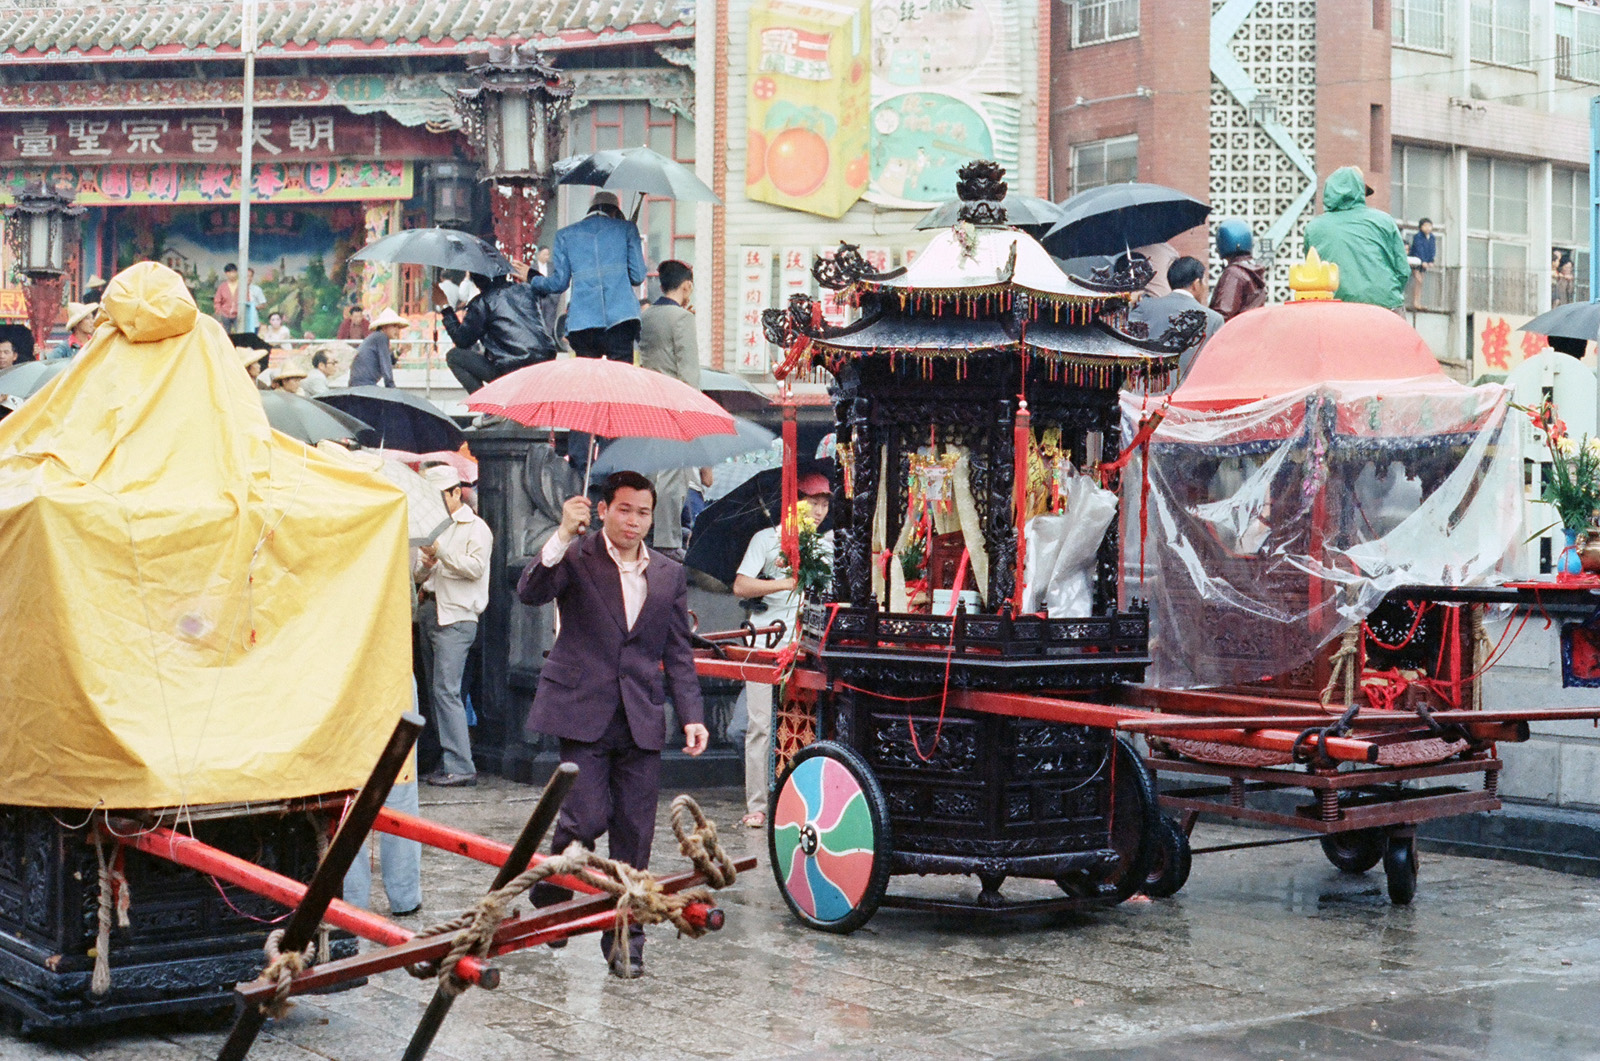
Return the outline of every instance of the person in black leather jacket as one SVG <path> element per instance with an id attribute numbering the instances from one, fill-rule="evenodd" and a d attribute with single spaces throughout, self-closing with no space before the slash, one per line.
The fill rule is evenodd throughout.
<path id="1" fill-rule="evenodd" d="M 489 381 L 522 367 L 554 358 L 556 352 L 554 341 L 544 329 L 534 294 L 528 285 L 508 276 L 490 278 L 474 273 L 471 278 L 481 292 L 459 312 L 445 305 L 442 291 L 435 289 L 435 305 L 440 308 L 442 321 L 455 347 L 446 355 L 446 364 L 468 393 L 473 393 Z"/>

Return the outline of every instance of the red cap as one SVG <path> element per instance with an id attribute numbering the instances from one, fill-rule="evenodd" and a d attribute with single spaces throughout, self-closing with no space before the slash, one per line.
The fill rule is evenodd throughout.
<path id="1" fill-rule="evenodd" d="M 811 473 L 798 478 L 798 496 L 807 497 L 821 495 L 831 495 L 831 487 L 827 477 L 819 473 Z"/>

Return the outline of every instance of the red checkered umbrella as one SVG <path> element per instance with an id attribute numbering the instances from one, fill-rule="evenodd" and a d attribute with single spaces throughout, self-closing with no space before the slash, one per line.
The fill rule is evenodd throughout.
<path id="1" fill-rule="evenodd" d="M 546 362 L 519 369 L 491 382 L 470 396 L 466 406 L 475 411 L 501 416 L 532 427 L 559 427 L 607 438 L 637 436 L 688 441 L 707 435 L 737 433 L 733 417 L 710 398 L 684 383 L 663 374 L 620 362 L 590 358 L 572 358 Z"/>

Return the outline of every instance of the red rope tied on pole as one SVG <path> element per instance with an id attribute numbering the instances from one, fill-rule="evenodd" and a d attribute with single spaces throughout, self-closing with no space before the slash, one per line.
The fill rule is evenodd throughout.
<path id="1" fill-rule="evenodd" d="M 797 436 L 796 410 L 785 386 L 783 395 L 782 432 L 783 454 L 781 489 L 782 514 L 781 521 L 781 545 L 791 573 L 798 579 L 800 572 L 799 530 L 797 509 L 798 499 Z"/>
<path id="2" fill-rule="evenodd" d="M 1013 615 L 1020 615 L 1022 611 L 1026 557 L 1026 543 L 1025 528 L 1027 513 L 1029 456 L 1031 441 L 1031 417 L 1026 400 L 1019 397 L 1014 429 L 1014 521 L 1017 545 L 1013 602 Z"/>

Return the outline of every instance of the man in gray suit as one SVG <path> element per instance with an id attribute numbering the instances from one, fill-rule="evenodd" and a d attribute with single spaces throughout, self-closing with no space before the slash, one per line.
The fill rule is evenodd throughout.
<path id="1" fill-rule="evenodd" d="M 701 366 L 697 348 L 695 316 L 688 308 L 694 289 L 693 271 L 684 261 L 668 260 L 661 263 L 658 272 L 662 295 L 642 312 L 639 348 L 642 367 L 673 377 L 699 390 Z M 681 561 L 684 543 L 682 513 L 694 468 L 672 468 L 658 473 L 656 482 L 660 500 L 653 541 L 654 546 Z"/>
<path id="2" fill-rule="evenodd" d="M 638 868 L 647 868 L 656 821 L 661 753 L 666 737 L 666 697 L 670 693 L 690 756 L 703 753 L 709 739 L 690 642 L 686 576 L 683 566 L 645 546 L 656 500 L 652 483 L 634 471 L 618 471 L 607 478 L 598 510 L 601 533 L 585 536 L 590 519 L 590 502 L 580 495 L 565 502 L 560 525 L 519 579 L 517 596 L 529 606 L 557 602 L 561 630 L 542 669 L 527 727 L 559 738 L 562 760 L 575 763 L 581 771 L 557 821 L 551 850 L 559 852 L 575 840 L 593 848 L 601 834 L 609 833 L 609 855 Z M 614 975 L 639 976 L 642 972 L 643 928 L 631 925 L 626 957 L 607 931 L 600 943 Z M 540 883 L 533 898 L 540 907 L 565 900 L 571 893 Z"/>
<path id="3" fill-rule="evenodd" d="M 1172 293 L 1153 298 L 1143 298 L 1129 314 L 1130 320 L 1146 322 L 1150 339 L 1159 339 L 1173 318 L 1185 311 L 1202 311 L 1207 318 L 1203 337 L 1183 352 L 1179 359 L 1178 382 L 1185 378 L 1204 343 L 1224 322 L 1223 316 L 1207 306 L 1208 290 L 1205 265 L 1196 258 L 1185 256 L 1176 259 L 1168 269 L 1167 278 Z"/>

